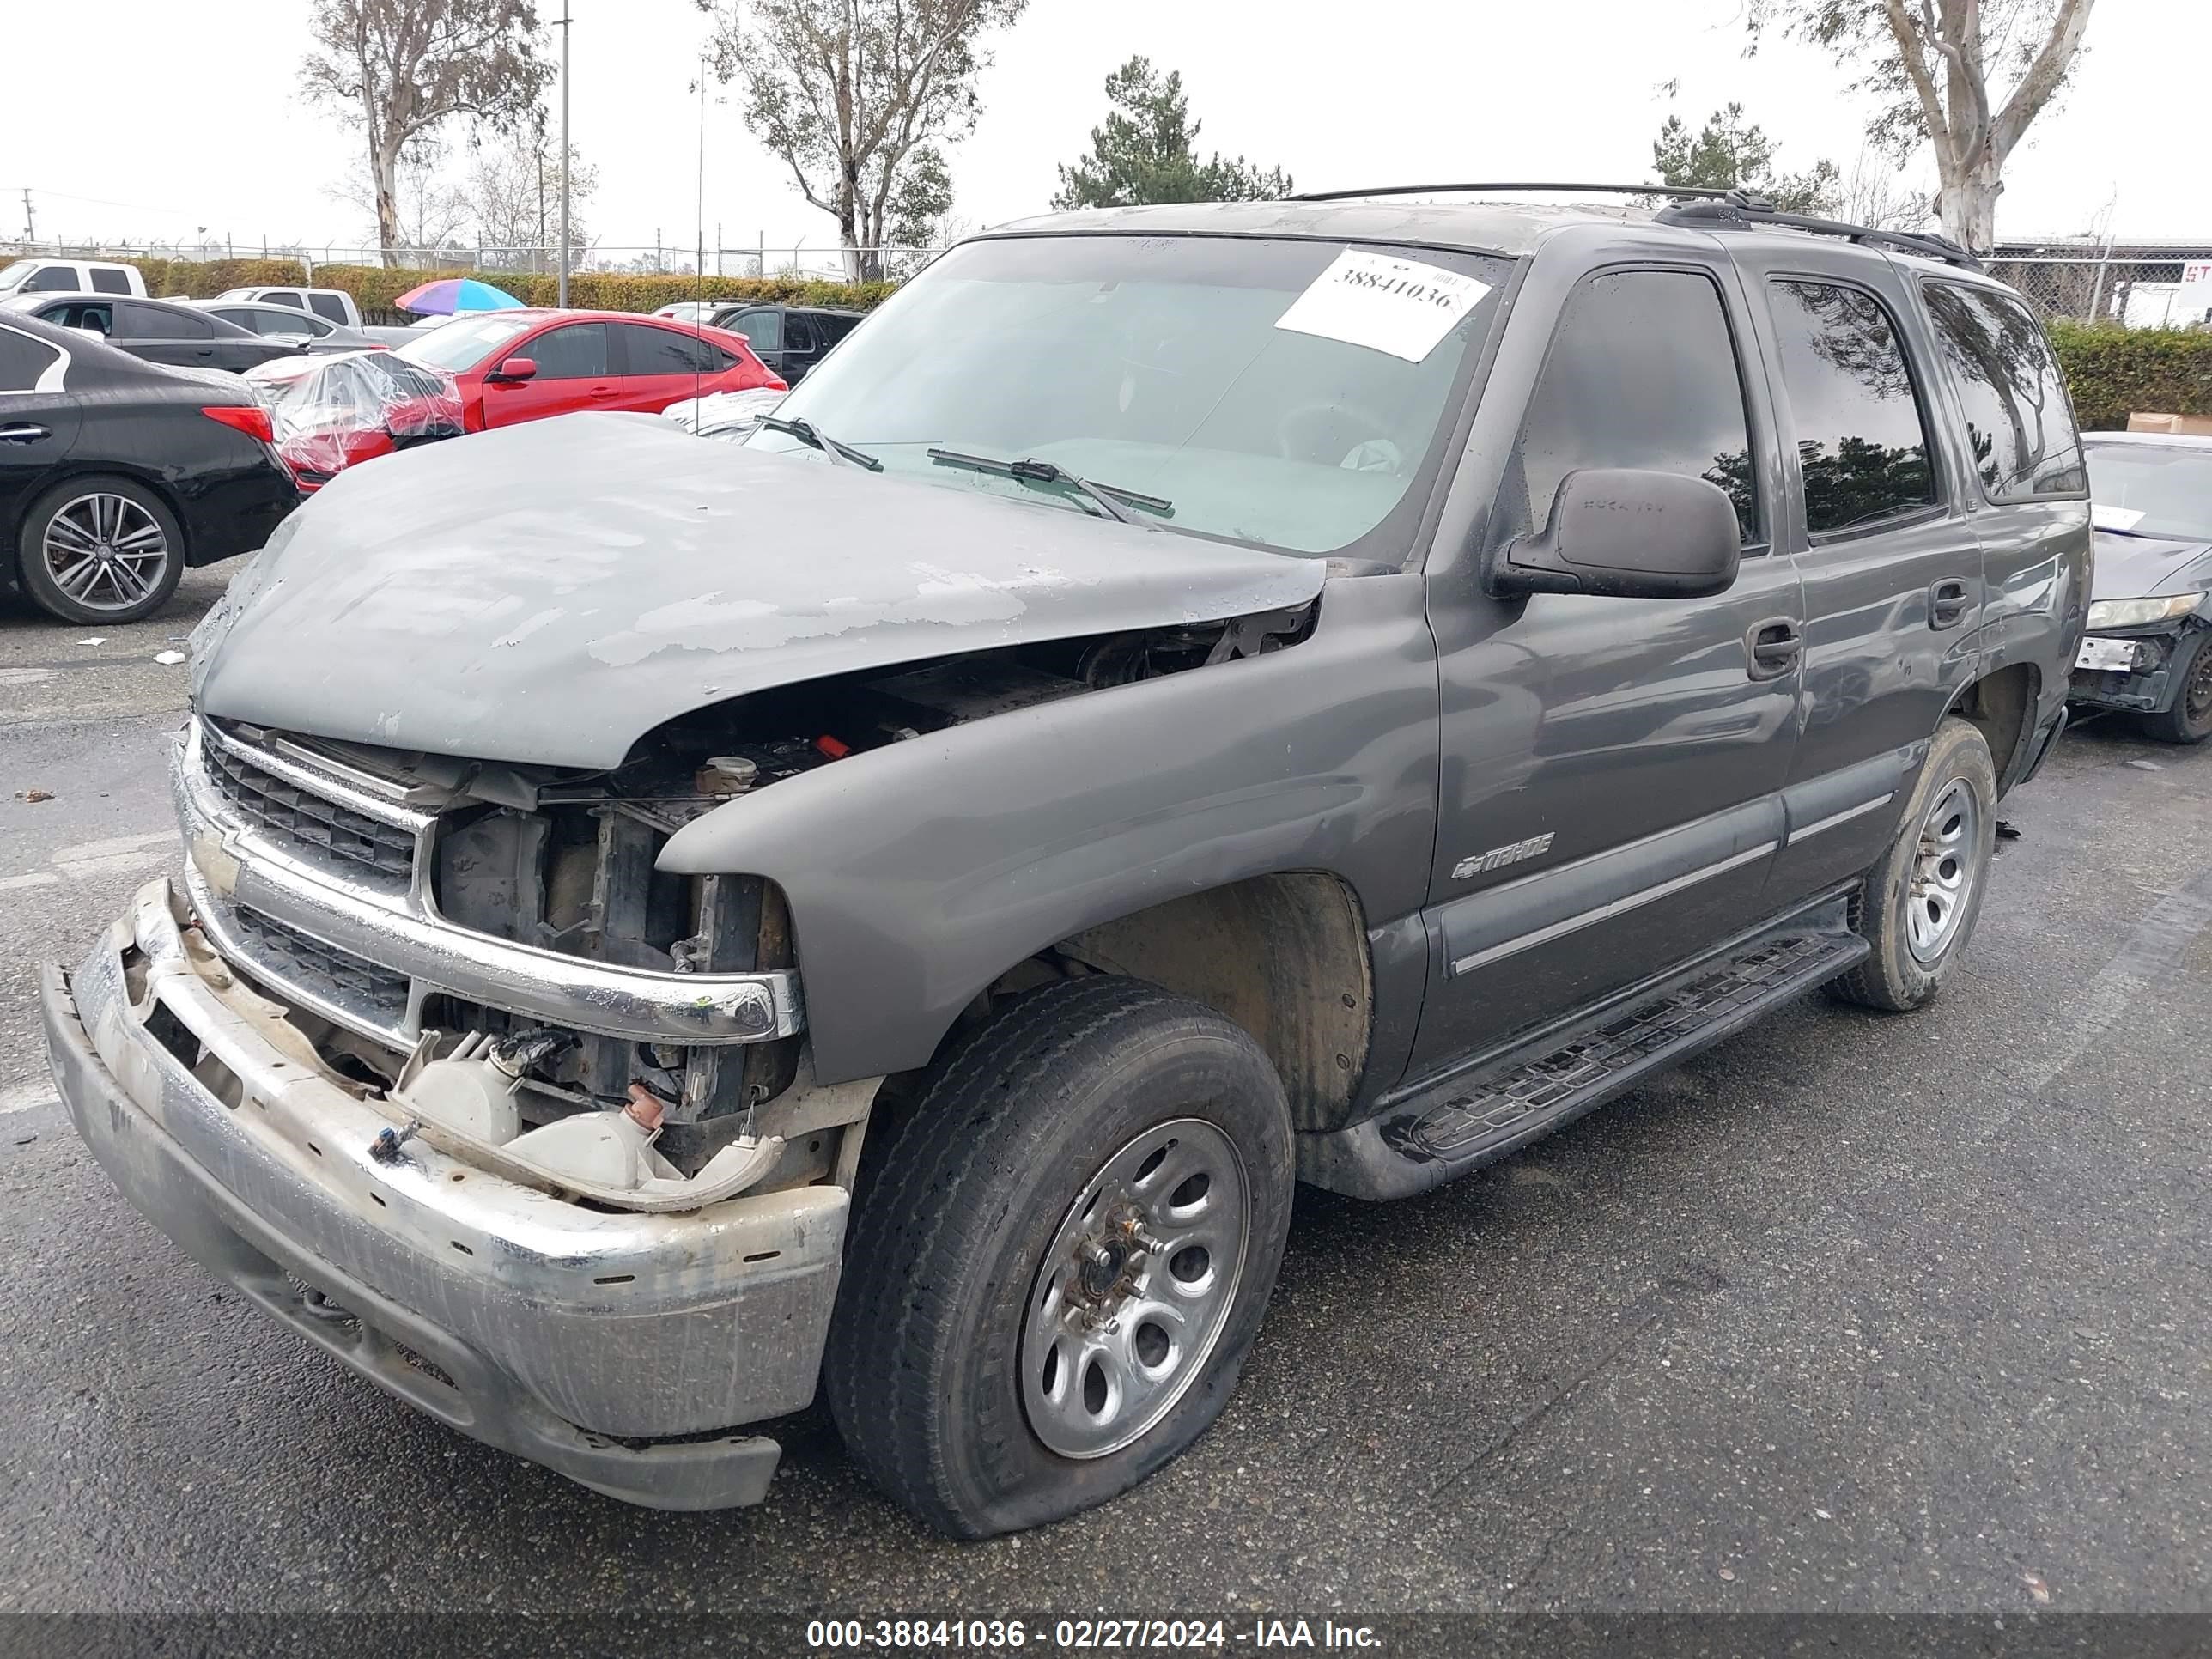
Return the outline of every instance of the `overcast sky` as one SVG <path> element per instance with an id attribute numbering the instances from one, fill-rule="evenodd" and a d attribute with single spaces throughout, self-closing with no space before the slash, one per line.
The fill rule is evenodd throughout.
<path id="1" fill-rule="evenodd" d="M 1732 99 L 1777 139 L 1786 169 L 1830 156 L 1848 172 L 1861 149 L 1864 108 L 1846 92 L 1849 76 L 1816 52 L 1775 40 L 1747 60 L 1737 0 L 1559 0 L 1528 4 L 1421 0 L 1350 9 L 1291 0 L 1033 0 L 1024 21 L 996 40 L 978 131 L 952 153 L 958 216 L 982 225 L 1040 210 L 1104 111 L 1103 78 L 1133 52 L 1182 71 L 1208 147 L 1286 167 L 1303 188 L 1452 178 L 1635 179 L 1648 176 L 1652 135 L 1671 106 L 1693 120 Z M 298 97 L 298 66 L 307 48 L 306 0 L 103 0 L 94 47 L 72 7 L 9 7 L 0 80 L 0 230 L 19 234 L 28 185 L 40 235 L 144 240 L 228 234 L 242 251 L 262 241 L 360 242 L 370 225 L 336 190 L 363 168 L 354 135 Z M 2212 237 L 2204 65 L 2212 60 L 2212 6 L 2203 0 L 2100 0 L 2077 81 L 2013 159 L 1997 219 L 2003 236 L 2081 232 L 2106 211 L 2122 237 Z M 600 175 L 586 220 L 602 246 L 693 243 L 700 136 L 696 52 L 707 21 L 690 0 L 573 0 L 574 141 Z M 748 134 L 731 94 L 706 109 L 705 228 L 731 244 L 824 246 L 835 232 Z"/>

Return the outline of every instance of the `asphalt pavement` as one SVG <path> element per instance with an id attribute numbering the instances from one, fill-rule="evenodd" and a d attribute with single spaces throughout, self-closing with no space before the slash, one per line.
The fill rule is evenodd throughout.
<path id="1" fill-rule="evenodd" d="M 818 1411 L 775 1426 L 787 1458 L 764 1506 L 708 1516 L 637 1511 L 470 1442 L 381 1395 L 221 1290 L 123 1201 L 75 1139 L 44 1078 L 33 988 L 38 962 L 79 957 L 131 889 L 174 859 L 162 757 L 185 705 L 185 670 L 155 663 L 220 591 L 228 567 L 196 574 L 157 620 L 104 632 L 0 610 L 0 1611 L 751 1613 L 930 1618 L 991 1612 L 1224 1617 L 1411 1611 L 2206 1611 L 2212 1548 L 2212 1228 L 2206 1018 L 2212 1006 L 2212 754 L 2158 747 L 2107 721 L 2083 727 L 2004 812 L 2023 834 L 2000 858 L 1965 974 L 1920 1015 L 1885 1018 L 1811 998 L 1506 1164 L 1417 1200 L 1377 1207 L 1303 1191 L 1280 1289 L 1240 1389 L 1216 1430 L 1145 1488 L 1105 1509 L 1028 1536 L 958 1546 L 927 1534 L 872 1493 Z"/>

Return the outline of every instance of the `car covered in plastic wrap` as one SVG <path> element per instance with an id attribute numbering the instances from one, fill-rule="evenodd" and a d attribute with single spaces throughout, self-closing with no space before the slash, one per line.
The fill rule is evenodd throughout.
<path id="1" fill-rule="evenodd" d="M 460 434 L 465 428 L 459 397 L 453 375 L 442 370 L 412 362 L 382 349 L 342 355 L 304 356 L 276 360 L 244 377 L 270 411 L 276 447 L 303 493 L 313 493 L 345 468 L 413 446 Z"/>

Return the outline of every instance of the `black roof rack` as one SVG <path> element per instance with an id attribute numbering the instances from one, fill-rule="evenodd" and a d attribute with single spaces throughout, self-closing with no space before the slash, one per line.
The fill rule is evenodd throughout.
<path id="1" fill-rule="evenodd" d="M 1935 233 L 1878 229 L 1836 220 L 1778 210 L 1765 200 L 1736 192 L 1729 199 L 1687 202 L 1664 207 L 1654 216 L 1661 222 L 1705 229 L 1747 229 L 1776 227 L 1840 237 L 1861 245 L 1884 248 L 1935 259 L 1978 272 L 1985 269 L 1980 260 L 1951 239 Z"/>
<path id="2" fill-rule="evenodd" d="M 1760 199 L 1739 190 L 1684 187 L 1650 184 L 1484 182 L 1382 186 L 1361 189 L 1300 192 L 1285 198 L 1291 201 L 1323 202 L 1380 196 L 1455 193 L 1472 191 L 1521 192 L 1576 191 L 1607 194 L 1659 196 L 1688 200 L 1708 199 L 1757 204 Z"/>

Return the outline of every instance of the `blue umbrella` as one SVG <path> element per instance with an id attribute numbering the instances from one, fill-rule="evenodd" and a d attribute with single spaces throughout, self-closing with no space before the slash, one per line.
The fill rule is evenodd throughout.
<path id="1" fill-rule="evenodd" d="M 499 288 L 472 278 L 447 278 L 425 283 L 398 297 L 395 303 L 400 308 L 423 315 L 447 315 L 523 307 L 523 302 Z"/>

